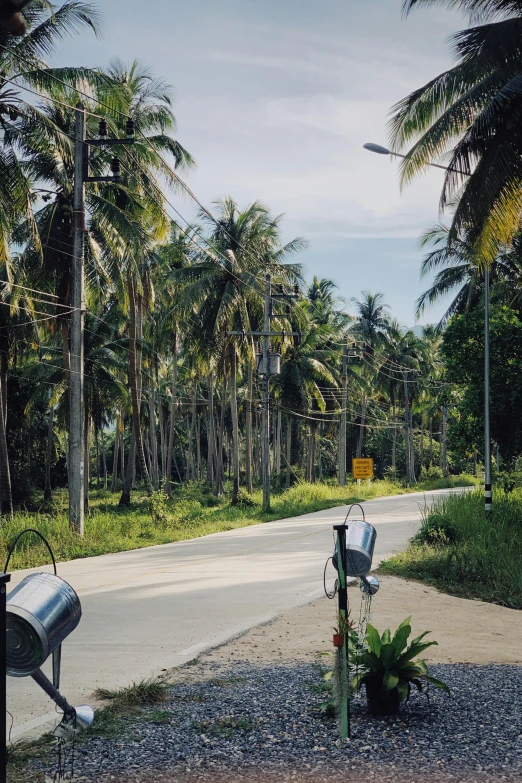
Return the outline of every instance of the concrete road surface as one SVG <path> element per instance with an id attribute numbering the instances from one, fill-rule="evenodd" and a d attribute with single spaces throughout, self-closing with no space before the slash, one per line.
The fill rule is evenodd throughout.
<path id="1" fill-rule="evenodd" d="M 323 567 L 333 550 L 333 525 L 344 521 L 347 506 L 323 511 L 177 543 L 72 561 L 60 565 L 58 573 L 73 586 L 80 596 L 83 614 L 79 627 L 63 645 L 61 690 L 71 704 L 89 703 L 93 691 L 99 686 L 116 688 L 154 675 L 192 659 L 200 653 L 276 616 L 283 611 L 306 603 L 322 595 Z M 376 527 L 377 535 L 374 566 L 382 559 L 403 548 L 419 526 L 422 506 L 453 490 L 441 490 L 371 500 L 364 503 L 366 518 Z M 56 715 L 52 704 L 31 678 L 8 678 L 8 710 L 13 714 L 12 739 L 42 730 Z M 21 570 L 13 575 L 13 585 L 30 572 Z"/>

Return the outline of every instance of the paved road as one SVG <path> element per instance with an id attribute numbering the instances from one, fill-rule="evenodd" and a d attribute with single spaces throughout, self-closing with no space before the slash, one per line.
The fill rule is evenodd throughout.
<path id="1" fill-rule="evenodd" d="M 88 702 L 94 688 L 124 686 L 190 660 L 200 653 L 276 616 L 283 611 L 308 602 L 322 595 L 323 565 L 333 550 L 332 525 L 344 521 L 347 506 L 172 544 L 67 562 L 59 566 L 59 575 L 71 583 L 80 596 L 84 615 L 79 627 L 63 645 L 62 691 L 73 705 Z M 419 525 L 422 507 L 451 489 L 377 499 L 364 503 L 366 518 L 378 529 L 374 564 L 403 547 Z M 39 728 L 54 716 L 49 700 L 30 678 L 20 679 L 8 678 L 8 708 L 14 717 L 12 739 Z M 13 585 L 23 578 L 26 571 L 13 575 Z"/>

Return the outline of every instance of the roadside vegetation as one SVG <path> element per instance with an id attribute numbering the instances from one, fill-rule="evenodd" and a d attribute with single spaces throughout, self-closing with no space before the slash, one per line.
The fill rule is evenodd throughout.
<path id="1" fill-rule="evenodd" d="M 311 484 L 301 482 L 273 496 L 271 513 L 262 513 L 262 490 L 256 490 L 250 495 L 241 492 L 236 505 L 232 505 L 230 497 L 217 497 L 204 485 L 192 485 L 182 490 L 175 491 L 172 499 L 157 491 L 149 498 L 145 491 L 132 493 L 132 508 L 118 506 L 119 494 L 101 490 L 93 492 L 89 514 L 86 518 L 85 537 L 81 537 L 69 527 L 66 509 L 67 497 L 65 492 L 55 494 L 55 511 L 17 512 L 13 518 L 6 518 L 0 530 L 0 560 L 6 557 L 7 550 L 17 534 L 27 527 L 37 528 L 49 541 L 57 559 L 61 561 L 179 541 L 311 512 L 377 497 L 446 487 L 469 486 L 475 481 L 470 475 L 425 481 L 412 488 L 398 482 L 374 481 L 369 485 L 350 483 L 343 489 L 332 482 Z M 18 544 L 9 566 L 14 570 L 49 563 L 49 555 L 41 540 L 35 536 L 27 535 Z"/>
<path id="2" fill-rule="evenodd" d="M 421 529 L 411 541 L 409 549 L 380 564 L 380 572 L 420 580 L 461 597 L 481 599 L 512 608 L 522 609 L 522 488 L 509 492 L 497 489 L 493 494 L 493 519 L 489 522 L 484 516 L 484 494 L 478 491 L 439 499 L 425 515 Z"/>

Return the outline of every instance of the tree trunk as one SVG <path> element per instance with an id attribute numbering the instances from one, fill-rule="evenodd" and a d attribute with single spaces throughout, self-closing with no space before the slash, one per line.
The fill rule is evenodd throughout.
<path id="1" fill-rule="evenodd" d="M 429 421 L 429 459 L 430 467 L 432 466 L 433 462 L 433 418 L 434 417 L 430 416 Z"/>
<path id="2" fill-rule="evenodd" d="M 207 383 L 208 387 L 207 436 L 207 484 L 211 487 L 213 483 L 215 473 L 214 468 L 215 457 L 217 456 L 215 442 L 214 411 L 214 406 L 213 373 L 209 372 Z"/>
<path id="3" fill-rule="evenodd" d="M 118 471 L 118 462 L 120 442 L 121 436 L 119 424 L 119 417 L 117 417 L 116 424 L 115 438 L 114 447 L 114 452 L 112 474 L 111 490 L 114 494 L 116 488 L 116 484 Z"/>
<path id="4" fill-rule="evenodd" d="M 173 362 L 171 388 L 170 421 L 169 426 L 167 452 L 165 490 L 165 492 L 170 498 L 171 494 L 172 466 L 176 419 L 177 397 L 178 361 L 178 346 L 177 333 L 173 334 Z M 178 475 L 181 483 L 181 478 L 178 471 Z"/>
<path id="5" fill-rule="evenodd" d="M 97 485 L 97 489 L 101 488 L 100 460 L 99 435 L 99 430 L 97 426 L 95 426 L 95 437 L 96 459 L 96 467 Z"/>
<path id="6" fill-rule="evenodd" d="M 158 448 L 156 430 L 156 416 L 155 391 L 153 382 L 151 378 L 149 386 L 149 426 L 150 438 L 151 460 L 151 473 L 155 491 L 159 490 L 159 476 L 158 453 Z"/>
<path id="7" fill-rule="evenodd" d="M 230 397 L 232 428 L 232 478 L 233 482 L 232 499 L 233 505 L 237 502 L 239 491 L 240 470 L 239 459 L 239 432 L 238 419 L 237 396 L 237 360 L 235 346 L 231 344 L 231 357 L 230 382 L 231 386 L 230 391 Z"/>
<path id="8" fill-rule="evenodd" d="M 420 453 L 420 464 L 419 468 L 421 473 L 424 466 L 424 414 L 421 414 L 421 430 Z"/>
<path id="9" fill-rule="evenodd" d="M 392 410 L 393 423 L 394 422 L 392 438 L 392 466 L 391 464 L 392 471 L 392 475 L 394 482 L 396 479 L 396 453 L 397 433 L 397 429 L 396 412 L 394 407 Z"/>
<path id="10" fill-rule="evenodd" d="M 102 462 L 103 466 L 104 486 L 105 491 L 108 486 L 107 463 L 106 456 L 105 441 L 103 427 L 100 434 L 101 436 L 101 440 Z"/>
<path id="11" fill-rule="evenodd" d="M 448 477 L 447 450 L 447 409 L 444 405 L 442 408 L 442 426 L 441 449 L 441 466 L 443 473 L 444 477 Z"/>
<path id="12" fill-rule="evenodd" d="M 129 272 L 128 279 L 129 303 L 130 316 L 129 321 L 129 377 L 131 393 L 132 409 L 133 435 L 135 446 L 135 451 L 148 494 L 152 495 L 153 489 L 149 475 L 146 468 L 141 428 L 140 413 L 140 387 L 138 374 L 137 353 L 137 324 L 136 320 L 138 316 L 134 281 Z M 129 506 L 132 481 L 132 467 L 135 460 L 129 460 L 127 472 L 129 480 L 126 476 L 122 493 L 119 503 L 122 506 Z"/>
<path id="13" fill-rule="evenodd" d="M 44 502 L 50 502 L 52 499 L 51 472 L 52 455 L 54 438 L 54 406 L 51 404 L 49 408 L 48 418 L 47 441 L 46 449 L 45 472 Z M 53 390 L 51 390 L 51 395 L 52 397 Z"/>
<path id="14" fill-rule="evenodd" d="M 281 474 L 281 409 L 279 406 L 277 409 L 277 421 L 276 434 L 275 457 L 275 473 L 278 479 Z"/>
<path id="15" fill-rule="evenodd" d="M 247 397 L 246 412 L 245 435 L 245 465 L 246 491 L 251 494 L 253 487 L 252 480 L 252 464 L 253 460 L 252 441 L 252 422 L 253 388 L 253 375 L 252 362 L 248 358 L 247 373 Z"/>
<path id="16" fill-rule="evenodd" d="M 289 488 L 291 484 L 291 465 L 292 443 L 292 425 L 290 415 L 286 415 L 286 428 L 287 426 L 286 435 L 286 488 Z"/>
<path id="17" fill-rule="evenodd" d="M 224 480 L 223 471 L 224 434 L 225 407 L 226 401 L 226 376 L 223 382 L 223 392 L 221 406 L 218 437 L 218 453 L 215 484 L 215 493 L 218 497 L 224 493 L 223 478 Z"/>
<path id="18" fill-rule="evenodd" d="M 365 429 L 366 413 L 367 401 L 366 396 L 364 394 L 362 404 L 361 417 L 359 435 L 356 456 L 361 459 L 363 453 L 365 434 Z"/>
<path id="19" fill-rule="evenodd" d="M 317 422 L 312 420 L 310 430 L 310 473 L 310 483 L 316 483 L 316 444 Z"/>
<path id="20" fill-rule="evenodd" d="M 84 507 L 86 512 L 88 510 L 89 502 L 89 489 L 91 469 L 90 461 L 91 463 L 91 422 L 87 410 L 85 410 L 84 423 L 84 429 L 85 434 L 84 441 Z"/>

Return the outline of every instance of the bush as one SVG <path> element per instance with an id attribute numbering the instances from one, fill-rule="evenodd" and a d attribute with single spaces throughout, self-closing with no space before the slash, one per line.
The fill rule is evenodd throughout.
<path id="1" fill-rule="evenodd" d="M 511 493 L 516 489 L 522 488 L 522 471 L 513 471 L 509 472 L 500 472 L 495 478 L 495 485 L 500 489 L 507 493 Z"/>
<path id="2" fill-rule="evenodd" d="M 431 465 L 427 468 L 424 466 L 422 467 L 420 475 L 420 481 L 427 481 L 440 479 L 444 478 L 444 474 L 442 469 L 439 466 Z"/>
<path id="3" fill-rule="evenodd" d="M 461 532 L 458 526 L 452 519 L 445 515 L 438 512 L 431 512 L 424 520 L 421 528 L 417 534 L 412 538 L 412 543 L 420 545 L 425 544 L 436 546 L 445 546 L 456 543 L 461 537 Z"/>
<path id="4" fill-rule="evenodd" d="M 249 493 L 244 490 L 240 489 L 236 498 L 235 505 L 239 508 L 247 509 L 248 508 L 256 508 L 257 504 L 254 499 Z"/>

